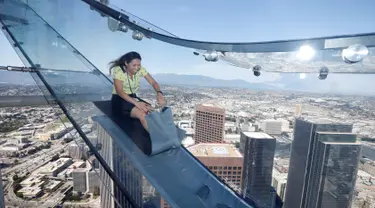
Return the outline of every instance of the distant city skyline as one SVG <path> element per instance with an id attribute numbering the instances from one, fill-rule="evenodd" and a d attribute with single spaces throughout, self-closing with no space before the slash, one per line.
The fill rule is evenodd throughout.
<path id="1" fill-rule="evenodd" d="M 375 138 L 373 108 L 374 99 L 361 97 L 331 96 L 322 97 L 316 94 L 301 93 L 297 94 L 284 92 L 257 92 L 234 89 L 210 88 L 191 88 L 166 86 L 170 103 L 173 105 L 173 111 L 176 116 L 174 121 L 192 121 L 191 115 L 195 112 L 194 106 L 199 103 L 204 103 L 214 96 L 219 105 L 225 108 L 225 117 L 234 118 L 235 121 L 225 119 L 224 128 L 225 132 L 224 143 L 234 143 L 240 140 L 239 132 L 244 128 L 259 127 L 249 131 L 261 131 L 271 134 L 275 134 L 276 143 L 275 160 L 278 167 L 274 166 L 273 173 L 277 167 L 284 175 L 283 168 L 287 173 L 289 162 L 289 155 L 286 151 L 293 139 L 293 131 L 305 132 L 301 126 L 292 126 L 289 122 L 293 122 L 297 103 L 301 105 L 301 113 L 304 117 L 327 118 L 353 123 L 353 131 L 361 137 Z M 28 124 L 21 128 L 16 127 L 14 131 L 4 133 L 5 141 L 0 146 L 1 150 L 11 152 L 16 150 L 5 146 L 11 143 L 15 133 L 20 133 L 33 142 L 40 144 L 47 138 L 43 135 L 50 135 L 51 123 L 63 126 L 54 110 L 47 107 L 27 107 L 25 108 L 0 108 L 0 114 L 11 116 L 10 122 L 15 120 L 20 116 L 28 119 Z M 59 139 L 51 140 L 51 150 L 45 150 L 49 153 L 41 152 L 29 153 L 23 158 L 17 158 L 19 164 L 4 168 L 4 176 L 9 177 L 16 169 L 23 173 L 27 170 L 34 173 L 39 166 L 44 166 L 41 158 L 52 156 L 63 148 L 65 149 L 64 157 L 75 156 L 60 143 L 65 140 L 67 135 Z M 373 179 L 374 166 L 367 162 L 356 175 L 352 170 L 352 175 L 357 177 L 357 182 L 355 186 L 355 191 L 361 193 L 353 197 L 353 208 L 363 207 L 355 204 L 372 202 L 371 196 L 375 196 L 371 190 L 374 185 L 369 184 Z M 355 165 L 351 159 L 356 159 L 350 155 L 340 156 L 348 152 L 343 145 L 336 146 L 342 150 L 332 154 L 326 154 L 327 158 L 331 158 L 340 164 L 340 160 L 351 161 Z M 87 123 L 82 126 L 82 130 L 86 133 L 91 142 L 95 142 L 97 138 L 96 126 L 87 118 Z M 77 103 L 69 110 L 75 118 L 86 118 L 87 114 L 83 115 L 81 109 L 90 109 L 90 107 L 82 103 Z M 284 176 L 273 176 L 272 184 L 281 197 L 285 190 Z M 31 87 L 10 88 L 4 87 L 1 96 L 13 93 L 20 94 L 32 91 Z M 269 122 L 271 118 L 279 118 L 287 120 L 290 128 L 283 128 L 283 125 L 261 125 L 265 122 Z M 85 179 L 73 179 L 73 183 L 63 185 L 59 190 L 65 187 L 79 187 Z M 20 198 L 7 194 L 6 199 L 8 203 L 20 203 Z M 374 154 L 374 144 L 365 143 L 360 146 L 367 146 L 371 152 L 366 152 L 363 156 Z M 145 90 L 141 97 L 148 98 L 156 96 L 151 90 Z M 56 175 L 63 178 L 73 170 L 69 167 Z M 224 178 L 230 183 L 232 178 L 238 186 L 240 176 L 228 178 L 229 172 Z M 106 145 L 102 142 L 100 154 L 106 159 Z M 38 203 L 51 203 L 56 198 L 52 197 L 47 200 Z M 100 183 L 106 183 L 106 176 L 96 175 L 101 178 Z M 37 132 L 34 137 L 28 130 L 38 128 Z M 328 144 L 320 142 L 324 146 L 333 150 L 335 145 L 331 148 Z M 335 168 L 334 177 L 336 172 L 341 173 L 343 169 Z M 22 203 L 36 203 L 34 200 L 22 201 Z M 90 201 L 90 205 L 98 204 L 98 200 Z M 23 165 L 23 163 L 34 163 L 38 165 Z M 0 122 L 9 122 L 9 120 L 3 120 L 0 116 Z M 211 164 L 211 169 L 215 174 L 215 167 Z M 231 144 L 227 146 L 238 147 L 238 144 Z M 259 148 L 258 153 L 267 153 Z M 350 182 L 343 185 L 350 188 Z M 96 188 L 92 188 L 90 192 L 96 192 Z M 337 174 L 338 179 L 345 175 Z M 67 91 L 74 89 L 66 86 Z M 199 151 L 202 155 L 207 154 L 203 151 Z M 27 149 L 22 149 L 21 152 L 27 152 Z M 50 127 L 44 129 L 43 124 Z M 60 128 L 54 128 L 58 133 Z M 41 155 L 32 159 L 36 154 Z M 91 186 L 89 181 L 86 188 Z M 9 160 L 16 159 L 10 156 Z M 294 171 L 293 164 L 290 170 Z M 156 200 L 151 203 L 158 204 Z M 342 139 L 340 134 L 337 139 Z M 220 169 L 216 169 L 220 175 Z M 120 171 L 117 175 L 121 177 Z M 148 196 L 147 192 L 142 193 Z M 62 197 L 63 193 L 57 196 Z M 222 154 L 222 150 L 217 151 Z"/>
<path id="2" fill-rule="evenodd" d="M 369 76 L 365 75 L 329 75 L 329 79 L 336 77 L 335 81 L 329 82 L 326 80 L 318 80 L 317 76 L 311 76 L 304 79 L 297 79 L 298 74 L 289 74 L 282 77 L 282 79 L 270 82 L 256 83 L 252 83 L 247 80 L 241 79 L 218 79 L 201 75 L 191 75 L 167 73 L 158 73 L 156 74 L 152 74 L 159 83 L 163 85 L 197 87 L 213 87 L 236 88 L 240 88 L 252 90 L 269 91 L 291 91 L 300 92 L 323 93 L 329 95 L 338 94 L 336 95 L 363 96 L 375 96 L 375 88 L 368 87 L 368 83 L 372 81 L 372 75 Z M 4 71 L 0 70 L 0 84 L 34 85 L 36 85 L 34 79 L 29 73 Z M 337 81 L 340 77 L 345 77 L 348 83 L 351 79 L 351 76 L 355 76 L 362 77 L 363 82 L 359 83 L 354 86 L 343 82 L 342 83 Z M 80 77 L 75 77 L 71 77 L 70 84 L 75 83 L 80 84 Z M 150 87 L 148 83 L 144 80 L 141 80 L 142 84 L 142 87 Z M 61 79 L 58 83 L 62 83 L 66 79 Z"/>

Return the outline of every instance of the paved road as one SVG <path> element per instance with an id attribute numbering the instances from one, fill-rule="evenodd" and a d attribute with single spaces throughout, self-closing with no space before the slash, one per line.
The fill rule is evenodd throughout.
<path id="1" fill-rule="evenodd" d="M 30 159 L 25 159 L 25 162 L 23 162 L 20 164 L 13 167 L 4 169 L 4 174 L 2 175 L 6 175 L 10 173 L 13 173 L 19 170 L 20 169 L 28 169 L 25 171 L 33 172 L 31 171 L 35 170 L 44 164 L 44 163 L 49 161 L 55 154 L 59 152 L 66 147 L 64 146 L 62 146 L 58 145 L 60 146 L 54 148 L 43 150 L 40 155 L 34 158 L 27 157 Z"/>
<path id="2" fill-rule="evenodd" d="M 16 196 L 13 190 L 13 180 L 10 178 L 9 184 L 11 185 L 7 186 L 4 192 L 5 194 L 6 192 L 5 199 L 5 203 L 7 207 L 37 207 L 38 203 L 37 202 L 27 201 Z"/>
<path id="3" fill-rule="evenodd" d="M 47 200 L 43 201 L 43 203 L 38 207 L 44 207 L 48 208 L 49 207 L 53 207 L 59 204 L 64 197 L 65 197 L 65 193 L 73 186 L 73 182 L 71 181 L 69 181 L 60 187 L 55 191 L 49 195 Z M 66 189 L 67 190 L 63 193 L 60 192 L 64 189 Z"/>
<path id="4" fill-rule="evenodd" d="M 39 207 L 44 208 L 53 207 L 59 204 L 64 197 L 65 197 L 65 193 L 63 193 L 59 192 L 65 188 L 69 189 L 73 185 L 71 181 L 68 181 L 54 192 L 45 199 L 47 200 L 41 201 L 27 201 L 16 196 L 11 185 L 9 189 L 7 191 L 7 195 L 5 196 L 6 204 L 7 206 L 22 207 Z M 10 182 L 13 183 L 13 182 L 14 181 Z"/>
<path id="5" fill-rule="evenodd" d="M 39 207 L 41 206 L 37 206 L 41 203 L 34 201 L 27 201 L 21 198 L 17 197 L 13 191 L 13 182 L 12 177 L 14 172 L 30 172 L 30 173 L 34 171 L 52 159 L 53 156 L 64 148 L 64 146 L 60 146 L 46 150 L 43 150 L 40 155 L 34 158 L 28 160 L 23 163 L 20 164 L 11 168 L 9 168 L 4 171 L 4 175 L 8 175 L 8 178 L 9 182 L 5 189 L 6 197 L 5 195 L 6 204 L 7 206 L 20 207 Z"/>

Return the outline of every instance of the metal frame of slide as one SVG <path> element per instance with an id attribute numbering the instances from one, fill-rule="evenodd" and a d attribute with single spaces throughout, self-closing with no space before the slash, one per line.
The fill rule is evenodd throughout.
<path id="1" fill-rule="evenodd" d="M 264 42 L 234 43 L 214 42 L 190 40 L 171 36 L 169 36 L 152 31 L 130 21 L 128 16 L 95 0 L 81 0 L 90 6 L 116 20 L 125 24 L 130 28 L 138 31 L 142 33 L 147 37 L 151 37 L 161 41 L 175 45 L 196 49 L 211 51 L 229 52 L 250 53 L 282 52 L 297 51 L 303 45 L 307 44 L 317 50 L 330 49 L 338 49 L 345 48 L 353 44 L 362 44 L 368 47 L 375 47 L 375 33 L 370 33 L 347 35 L 313 38 L 293 40 L 268 41 Z"/>

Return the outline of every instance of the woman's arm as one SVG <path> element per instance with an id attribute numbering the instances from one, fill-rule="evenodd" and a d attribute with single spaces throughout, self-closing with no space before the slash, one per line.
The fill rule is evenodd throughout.
<path id="1" fill-rule="evenodd" d="M 144 76 L 145 78 L 153 87 L 156 92 L 157 96 L 157 101 L 158 105 L 163 106 L 166 104 L 166 103 L 163 93 L 161 92 L 159 84 L 157 83 L 149 73 L 148 73 Z"/>
<path id="2" fill-rule="evenodd" d="M 157 83 L 149 73 L 148 73 L 144 76 L 145 78 L 148 82 L 151 86 L 152 84 L 152 86 L 157 94 L 160 94 L 158 93 L 162 94 L 162 92 L 161 92 L 159 84 Z"/>

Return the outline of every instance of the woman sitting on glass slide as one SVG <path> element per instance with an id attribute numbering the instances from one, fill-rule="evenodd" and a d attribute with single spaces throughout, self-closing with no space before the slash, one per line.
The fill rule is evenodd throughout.
<path id="1" fill-rule="evenodd" d="M 110 62 L 110 72 L 114 81 L 114 85 L 112 95 L 112 104 L 114 111 L 124 115 L 129 115 L 133 118 L 138 118 L 147 132 L 148 128 L 145 118 L 146 114 L 150 112 L 152 109 L 151 105 L 142 100 L 138 101 L 136 94 L 139 88 L 140 84 L 140 79 L 143 77 L 151 84 L 156 92 L 157 96 L 157 103 L 161 106 L 165 105 L 165 100 L 162 92 L 158 84 L 148 72 L 141 65 L 141 57 L 139 53 L 135 52 L 130 52 L 125 54 L 116 60 Z"/>

